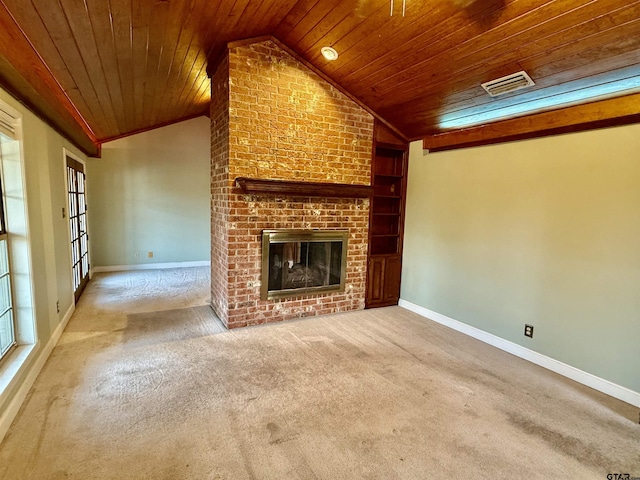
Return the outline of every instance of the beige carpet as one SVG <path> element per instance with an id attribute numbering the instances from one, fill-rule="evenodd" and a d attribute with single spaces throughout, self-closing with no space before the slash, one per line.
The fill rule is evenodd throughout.
<path id="1" fill-rule="evenodd" d="M 160 271 L 101 274 L 92 280 L 66 330 L 0 448 L 0 478 L 5 479 L 382 479 L 605 479 L 608 473 L 625 472 L 640 478 L 640 431 L 638 409 L 610 398 L 396 307 L 344 314 L 232 331 L 224 331 L 207 305 L 208 277 L 205 268 Z"/>

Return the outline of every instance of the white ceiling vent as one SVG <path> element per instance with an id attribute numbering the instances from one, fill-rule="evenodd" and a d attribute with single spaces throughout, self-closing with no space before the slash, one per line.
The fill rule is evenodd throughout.
<path id="1" fill-rule="evenodd" d="M 521 71 L 516 73 L 483 83 L 481 85 L 487 92 L 490 96 L 494 97 L 509 93 L 517 90 L 535 85 L 535 84 L 525 71 Z"/>

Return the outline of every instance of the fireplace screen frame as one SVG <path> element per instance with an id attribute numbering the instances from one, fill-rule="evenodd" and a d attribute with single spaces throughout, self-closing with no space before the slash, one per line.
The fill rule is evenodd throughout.
<path id="1" fill-rule="evenodd" d="M 261 299 L 266 300 L 297 296 L 304 294 L 335 292 L 344 292 L 345 286 L 349 230 L 295 230 L 279 229 L 277 230 L 263 230 L 262 235 L 261 293 Z M 342 246 L 340 270 L 340 283 L 336 284 L 277 290 L 269 290 L 270 249 L 271 245 L 292 242 L 317 242 L 321 243 L 334 242 L 341 242 Z"/>

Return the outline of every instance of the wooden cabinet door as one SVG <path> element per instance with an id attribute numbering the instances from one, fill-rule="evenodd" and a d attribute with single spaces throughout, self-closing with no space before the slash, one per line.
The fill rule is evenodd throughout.
<path id="1" fill-rule="evenodd" d="M 384 283 L 385 257 L 374 257 L 369 259 L 368 273 L 369 277 L 366 302 L 367 306 L 376 304 L 384 301 Z"/>
<path id="2" fill-rule="evenodd" d="M 386 304 L 397 304 L 400 296 L 401 265 L 401 256 L 395 256 L 385 258 L 384 277 L 383 302 Z"/>
<path id="3" fill-rule="evenodd" d="M 385 257 L 370 257 L 368 266 L 369 272 L 366 305 L 368 307 L 394 305 L 398 303 L 400 291 L 401 261 L 401 256 L 387 256 Z"/>

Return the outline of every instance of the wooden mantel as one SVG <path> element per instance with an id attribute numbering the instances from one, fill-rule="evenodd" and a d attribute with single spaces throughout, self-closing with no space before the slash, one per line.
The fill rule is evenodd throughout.
<path id="1" fill-rule="evenodd" d="M 368 185 L 359 185 L 336 183 L 329 183 L 298 181 L 292 181 L 238 177 L 235 181 L 236 186 L 240 188 L 244 192 L 250 194 L 278 194 L 296 196 L 329 197 L 350 198 L 367 198 L 371 196 L 373 191 L 373 187 Z"/>

